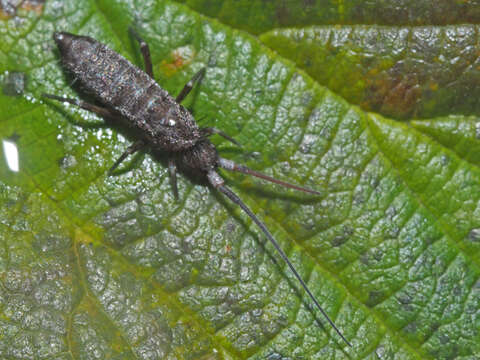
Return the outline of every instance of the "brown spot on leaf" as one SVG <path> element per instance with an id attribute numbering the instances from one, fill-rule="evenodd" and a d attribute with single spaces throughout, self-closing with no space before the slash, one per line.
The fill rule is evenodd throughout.
<path id="1" fill-rule="evenodd" d="M 161 62 L 160 67 L 162 73 L 169 77 L 172 76 L 184 67 L 192 62 L 195 54 L 193 50 L 189 47 L 182 47 L 172 51 L 168 59 Z"/>
<path id="2" fill-rule="evenodd" d="M 0 2 L 0 20 L 6 20 L 13 17 L 17 15 L 18 8 L 29 11 L 34 11 L 37 15 L 41 15 L 43 11 L 45 0 L 4 0 Z"/>
<path id="3" fill-rule="evenodd" d="M 36 0 L 38 1 L 25 1 L 23 5 L 22 4 L 22 8 L 28 11 L 33 11 L 37 13 L 37 15 L 41 15 L 43 11 L 44 4 L 44 0 L 42 1 Z"/>
<path id="4" fill-rule="evenodd" d="M 417 74 L 413 73 L 403 72 L 398 73 L 394 66 L 387 72 L 383 72 L 375 76 L 366 76 L 367 90 L 363 105 L 366 109 L 378 111 L 385 114 L 403 118 L 415 116 L 416 108 L 422 97 L 422 92 L 419 80 Z"/>

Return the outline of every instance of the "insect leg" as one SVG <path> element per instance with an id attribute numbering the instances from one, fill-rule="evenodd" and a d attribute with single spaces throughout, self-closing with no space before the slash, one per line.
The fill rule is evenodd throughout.
<path id="1" fill-rule="evenodd" d="M 222 131 L 216 128 L 210 127 L 204 127 L 206 128 L 201 128 L 201 130 L 204 136 L 209 136 L 213 134 L 217 134 L 223 137 L 234 144 L 240 147 L 242 146 L 234 139 Z"/>
<path id="2" fill-rule="evenodd" d="M 314 303 L 316 307 L 323 315 L 328 322 L 347 345 L 352 346 L 336 326 L 319 303 L 303 279 L 273 236 L 269 231 L 264 223 L 258 219 L 258 218 L 242 200 L 232 191 L 224 185 L 224 180 L 213 170 L 208 172 L 207 177 L 211 185 L 228 197 L 232 202 L 240 206 L 240 207 L 262 231 L 275 248 L 293 273 L 296 278 Z"/>
<path id="3" fill-rule="evenodd" d="M 143 140 L 138 140 L 128 147 L 126 151 L 120 156 L 110 169 L 109 168 L 108 174 L 111 175 L 112 173 L 120 164 L 126 157 L 136 152 L 141 149 L 142 149 L 147 145 L 145 141 Z"/>
<path id="4" fill-rule="evenodd" d="M 153 70 L 150 52 L 148 44 L 147 44 L 133 28 L 134 27 L 129 27 L 129 30 L 132 35 L 139 43 L 141 52 L 143 57 L 145 67 L 145 71 L 153 80 Z"/>
<path id="5" fill-rule="evenodd" d="M 177 170 L 175 162 L 171 157 L 168 161 L 168 165 L 170 178 L 171 184 L 173 191 L 175 199 L 178 200 L 178 193 L 177 180 L 176 173 L 177 175 Z"/>
<path id="6" fill-rule="evenodd" d="M 185 97 L 189 94 L 196 82 L 200 80 L 203 76 L 205 72 L 206 68 L 202 68 L 202 69 L 198 71 L 184 87 L 176 98 L 176 103 L 181 103 Z"/>
<path id="7" fill-rule="evenodd" d="M 43 93 L 42 96 L 48 98 L 56 100 L 62 102 L 66 102 L 79 107 L 93 112 L 103 117 L 108 117 L 112 118 L 116 115 L 109 110 L 109 109 L 99 106 L 92 104 L 86 102 L 81 100 L 62 97 L 50 94 Z"/>

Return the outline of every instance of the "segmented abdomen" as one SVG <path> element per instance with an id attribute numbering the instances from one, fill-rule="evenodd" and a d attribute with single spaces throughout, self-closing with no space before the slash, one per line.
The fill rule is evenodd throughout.
<path id="1" fill-rule="evenodd" d="M 109 108 L 115 109 L 127 119 L 129 126 L 140 129 L 149 141 L 169 151 L 178 151 L 193 146 L 200 136 L 197 126 L 192 116 L 183 108 L 145 72 L 135 66 L 122 56 L 101 43 L 89 37 L 73 35 L 60 49 L 64 65 L 69 69 L 85 88 Z M 183 127 L 187 126 L 188 131 L 184 131 L 180 128 L 166 128 L 164 123 L 168 124 L 169 118 L 175 119 Z"/>

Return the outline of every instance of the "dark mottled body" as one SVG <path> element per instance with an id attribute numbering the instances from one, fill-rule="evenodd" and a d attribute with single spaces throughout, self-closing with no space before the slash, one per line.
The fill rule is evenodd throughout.
<path id="1" fill-rule="evenodd" d="M 153 80 L 149 75 L 103 44 L 89 37 L 83 36 L 70 36 L 61 33 L 60 39 L 56 38 L 62 57 L 62 61 L 64 65 L 82 85 L 86 90 L 92 94 L 103 104 L 121 114 L 128 126 L 135 128 L 143 135 L 150 145 L 160 150 L 174 152 L 185 150 L 194 146 L 201 138 L 200 130 L 191 114 Z"/>

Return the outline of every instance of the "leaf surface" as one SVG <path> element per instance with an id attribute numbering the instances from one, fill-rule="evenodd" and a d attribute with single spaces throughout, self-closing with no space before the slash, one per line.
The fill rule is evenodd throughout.
<path id="1" fill-rule="evenodd" d="M 262 45 L 259 40 L 200 15 L 179 4 L 163 1 L 81 1 L 48 2 L 39 10 L 19 9 L 17 16 L 0 20 L 0 69 L 3 91 L 0 97 L 0 135 L 2 143 L 0 165 L 0 357 L 11 359 L 39 358 L 72 359 L 234 359 L 238 358 L 377 359 L 472 359 L 480 355 L 479 315 L 480 305 L 480 176 L 477 158 L 466 150 L 469 144 L 478 147 L 477 118 L 440 121 L 420 121 L 407 125 L 360 110 L 318 83 L 293 64 Z M 152 153 L 136 156 L 123 165 L 115 177 L 105 173 L 133 139 L 132 134 L 85 111 L 41 98 L 43 92 L 74 97 L 84 96 L 72 88 L 60 65 L 51 34 L 60 30 L 91 35 L 139 65 L 138 45 L 128 36 L 127 27 L 134 23 L 151 48 L 156 80 L 173 95 L 203 66 L 207 66 L 206 76 L 186 102 L 202 126 L 217 126 L 243 144 L 241 150 L 218 138 L 212 138 L 223 156 L 282 179 L 288 179 L 321 191 L 319 198 L 295 193 L 250 178 L 223 172 L 227 182 L 266 224 L 284 248 L 324 308 L 354 346 L 349 349 L 310 306 L 309 300 L 269 243 L 243 213 L 199 179 L 179 176 L 180 201 L 171 194 L 165 155 Z M 6 162 L 6 141 L 16 146 L 19 156 L 19 172 Z M 457 131 L 458 142 L 447 137 Z"/>
<path id="2" fill-rule="evenodd" d="M 357 25 L 340 27 L 330 26 L 321 26 L 293 29 L 277 29 L 261 35 L 260 40 L 283 56 L 292 60 L 320 83 L 368 111 L 374 111 L 397 119 L 428 118 L 448 115 L 453 113 L 470 115 L 480 113 L 479 89 L 480 77 L 480 65 L 479 26 L 466 24 L 462 25 L 409 27 Z"/>
<path id="3" fill-rule="evenodd" d="M 301 1 L 293 0 L 274 1 L 254 0 L 224 0 L 220 1 L 202 0 L 177 0 L 206 15 L 217 18 L 222 22 L 231 26 L 256 34 L 282 27 L 300 27 L 312 25 L 341 24 L 418 25 L 438 25 L 472 23 L 478 23 L 480 19 L 480 3 L 475 0 L 471 1 L 429 0 L 375 0 L 368 1 L 346 0 L 338 1 L 316 0 L 305 0 Z"/>

